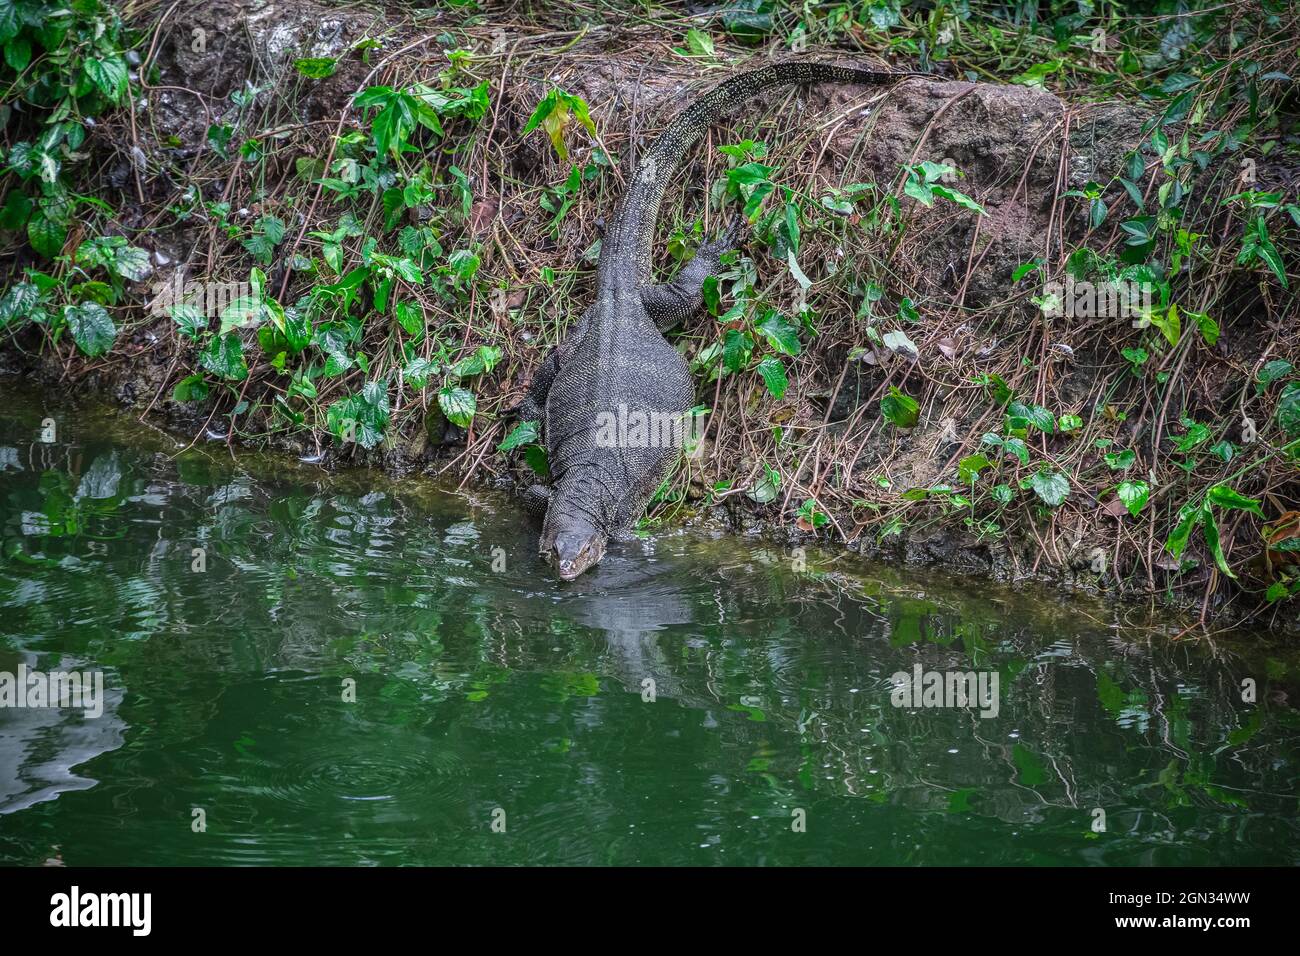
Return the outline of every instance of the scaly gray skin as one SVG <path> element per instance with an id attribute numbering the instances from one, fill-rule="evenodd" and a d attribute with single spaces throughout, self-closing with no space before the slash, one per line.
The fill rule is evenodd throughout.
<path id="1" fill-rule="evenodd" d="M 525 497 L 530 511 L 545 513 L 539 551 L 570 581 L 602 558 L 608 539 L 624 539 L 681 450 L 676 447 L 604 447 L 615 443 L 598 440 L 603 415 L 618 416 L 620 404 L 631 413 L 682 414 L 694 406 L 694 385 L 685 359 L 662 335 L 701 308 L 703 282 L 718 269 L 720 256 L 731 246 L 731 235 L 703 246 L 672 283 L 651 286 L 653 237 L 662 197 L 688 150 L 710 126 L 741 101 L 774 87 L 816 82 L 844 82 L 880 86 L 914 74 L 878 72 L 823 63 L 782 63 L 732 77 L 687 107 L 648 149 L 602 242 L 596 298 L 558 348 L 542 363 L 516 413 L 520 419 L 541 421 L 553 486 L 532 485 Z"/>

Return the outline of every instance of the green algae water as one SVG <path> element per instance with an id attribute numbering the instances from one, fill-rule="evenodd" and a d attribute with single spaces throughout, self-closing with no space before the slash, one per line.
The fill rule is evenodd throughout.
<path id="1" fill-rule="evenodd" d="M 507 497 L 446 494 L 424 480 L 395 483 L 367 473 L 336 474 L 229 453 L 222 442 L 189 449 L 110 410 L 69 410 L 61 396 L 0 396 L 0 674 L 102 674 L 98 715 L 74 707 L 0 706 L 0 863 L 36 865 L 753 864 L 1296 864 L 1300 859 L 1297 653 L 1263 632 L 1176 641 L 1179 626 L 1122 606 L 1031 591 L 1012 592 L 862 563 L 853 555 L 797 554 L 734 537 L 670 531 L 615 549 L 591 575 L 563 585 L 534 557 L 535 534 Z M 981 674 L 976 699 L 902 699 L 893 674 Z"/>

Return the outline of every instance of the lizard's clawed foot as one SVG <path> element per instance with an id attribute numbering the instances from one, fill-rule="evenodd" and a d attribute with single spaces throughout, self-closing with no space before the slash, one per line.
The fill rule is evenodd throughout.
<path id="1" fill-rule="evenodd" d="M 716 263 L 725 252 L 738 248 L 747 231 L 748 220 L 741 214 L 735 214 L 726 227 L 715 239 L 701 245 L 697 254 L 701 255 L 706 259 Z"/>
<path id="2" fill-rule="evenodd" d="M 527 396 L 514 405 L 504 410 L 502 414 L 503 419 L 509 421 L 536 421 L 540 422 L 543 416 L 543 411 L 536 403 Z"/>
<path id="3" fill-rule="evenodd" d="M 742 213 L 736 213 L 732 217 L 725 229 L 714 241 L 708 244 L 711 249 L 715 250 L 719 254 L 738 247 L 744 239 L 747 232 L 748 221 Z"/>

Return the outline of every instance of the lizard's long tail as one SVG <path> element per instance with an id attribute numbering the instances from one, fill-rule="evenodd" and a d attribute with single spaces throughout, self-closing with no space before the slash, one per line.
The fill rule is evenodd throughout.
<path id="1" fill-rule="evenodd" d="M 699 98 L 679 114 L 642 157 L 634 180 L 628 187 L 623 202 L 602 243 L 602 260 L 609 263 L 628 256 L 635 258 L 639 280 L 647 279 L 651 271 L 651 254 L 656 222 L 663 195 L 689 150 L 711 126 L 740 103 L 774 87 L 823 82 L 845 82 L 866 85 L 885 85 L 922 73 L 882 72 L 815 62 L 787 62 L 740 74 L 730 78 Z M 614 270 L 602 270 L 606 275 Z"/>

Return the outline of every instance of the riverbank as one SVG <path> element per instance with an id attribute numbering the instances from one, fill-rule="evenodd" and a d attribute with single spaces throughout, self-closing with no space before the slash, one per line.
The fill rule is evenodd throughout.
<path id="1" fill-rule="evenodd" d="M 1300 486 L 1294 454 L 1300 434 L 1300 323 L 1289 279 L 1298 242 L 1293 94 L 1294 56 L 1259 37 L 1239 42 L 1213 70 L 1214 34 L 1250 26 L 1237 12 L 1189 17 L 1183 55 L 1171 56 L 1159 30 L 1104 23 L 1101 49 L 1025 31 L 1013 53 L 988 21 L 960 20 L 935 58 L 935 77 L 870 92 L 839 86 L 775 93 L 720 127 L 692 157 L 661 216 L 659 266 L 666 276 L 737 207 L 750 214 L 750 232 L 702 315 L 672 337 L 690 361 L 708 422 L 703 448 L 660 491 L 644 530 L 702 523 L 797 544 L 815 541 L 910 565 L 935 565 L 1006 582 L 1035 581 L 1195 609 L 1201 622 L 1294 626 Z M 441 12 L 433 16 L 230 0 L 197 8 L 134 7 L 121 43 L 130 93 L 89 121 L 60 173 L 74 195 L 96 197 L 48 236 L 59 208 L 37 201 L 5 249 L 5 373 L 99 394 L 189 439 L 269 448 L 331 468 L 356 467 L 511 489 L 544 467 L 525 442 L 510 454 L 502 416 L 589 298 L 599 236 L 641 148 L 694 95 L 733 71 L 796 55 L 914 70 L 907 20 L 885 30 L 819 13 L 751 21 L 657 7 L 603 19 L 579 6 L 558 14 Z M 43 189 L 10 175 L 9 196 Z M 10 164 L 23 126 L 6 133 Z"/>

